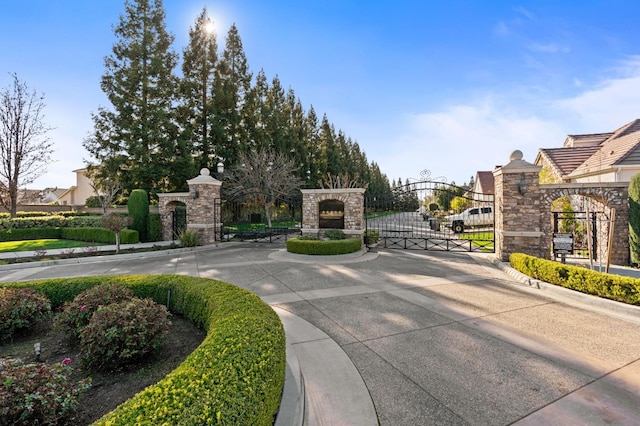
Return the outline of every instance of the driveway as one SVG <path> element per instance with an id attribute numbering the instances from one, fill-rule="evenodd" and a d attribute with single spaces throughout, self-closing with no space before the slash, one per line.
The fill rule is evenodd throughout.
<path id="1" fill-rule="evenodd" d="M 526 287 L 493 265 L 486 255 L 429 251 L 380 250 L 362 257 L 336 261 L 303 261 L 288 256 L 278 246 L 228 243 L 218 247 L 143 256 L 123 256 L 109 260 L 24 267 L 0 266 L 0 282 L 53 277 L 134 273 L 178 273 L 224 280 L 254 292 L 296 322 L 310 326 L 295 335 L 288 329 L 288 340 L 299 359 L 307 391 L 305 424 L 456 425 L 537 425 L 541 424 L 640 425 L 640 309 L 625 313 Z M 345 362 L 351 368 L 350 373 L 341 374 Z M 293 324 L 287 319 L 285 329 Z"/>

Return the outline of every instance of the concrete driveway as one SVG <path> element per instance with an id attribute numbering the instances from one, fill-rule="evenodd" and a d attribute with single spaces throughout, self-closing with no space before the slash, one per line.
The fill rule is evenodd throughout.
<path id="1" fill-rule="evenodd" d="M 281 313 L 291 349 L 303 375 L 306 391 L 304 421 L 306 425 L 503 425 L 640 424 L 640 308 L 619 310 L 612 306 L 590 303 L 590 298 L 575 300 L 562 293 L 528 288 L 492 264 L 487 256 L 433 251 L 382 250 L 359 257 L 336 260 L 301 260 L 290 256 L 274 245 L 230 243 L 193 250 L 115 257 L 102 261 L 65 261 L 56 265 L 0 266 L 0 282 L 53 277 L 133 273 L 177 273 L 224 280 L 254 292 Z"/>

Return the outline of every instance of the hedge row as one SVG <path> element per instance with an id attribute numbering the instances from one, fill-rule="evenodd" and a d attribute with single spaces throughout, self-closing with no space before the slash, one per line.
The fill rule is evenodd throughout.
<path id="1" fill-rule="evenodd" d="M 510 256 L 510 263 L 513 268 L 533 278 L 581 292 L 633 305 L 640 305 L 640 279 L 597 272 L 583 267 L 564 264 L 557 262 L 538 258 L 520 253 L 515 253 Z"/>
<path id="2" fill-rule="evenodd" d="M 287 239 L 286 246 L 288 252 L 297 254 L 316 255 L 335 255 L 352 253 L 361 249 L 362 241 L 358 238 L 348 238 L 341 240 L 321 240 L 298 238 Z"/>
<path id="3" fill-rule="evenodd" d="M 115 236 L 113 232 L 104 228 L 98 227 L 66 228 L 61 228 L 23 228 L 4 230 L 0 231 L 0 242 L 11 241 L 17 241 L 39 239 L 64 239 L 91 242 L 97 242 L 111 244 L 115 244 Z M 134 230 L 125 229 L 120 232 L 120 240 L 122 244 L 133 244 L 139 242 L 138 232 Z"/>
<path id="4" fill-rule="evenodd" d="M 5 286 L 34 288 L 49 297 L 54 307 L 58 307 L 84 290 L 102 283 L 119 283 L 131 288 L 137 297 L 150 298 L 169 307 L 172 312 L 184 315 L 208 332 L 205 340 L 182 364 L 162 380 L 139 393 L 99 420 L 95 424 L 106 425 L 141 424 L 185 424 L 272 425 L 279 406 L 284 383 L 285 369 L 285 337 L 282 325 L 276 313 L 256 295 L 230 284 L 211 279 L 172 275 L 132 275 L 128 276 L 107 276 L 55 279 L 3 284 Z"/>
<path id="5" fill-rule="evenodd" d="M 95 215 L 94 213 L 82 211 L 70 210 L 72 211 L 44 212 L 46 211 L 20 211 L 16 213 L 16 217 L 20 218 L 35 217 L 39 217 L 52 216 L 57 215 L 66 217 L 83 216 L 90 216 Z M 10 218 L 10 213 L 6 213 L 2 212 L 4 213 L 0 213 L 0 219 L 6 219 Z"/>
<path id="6" fill-rule="evenodd" d="M 45 228 L 66 227 L 96 227 L 100 225 L 101 216 L 73 216 L 67 217 L 60 215 L 54 215 L 50 216 L 26 217 L 19 217 L 11 219 L 7 218 L 0 219 L 0 230 L 5 229 Z"/>

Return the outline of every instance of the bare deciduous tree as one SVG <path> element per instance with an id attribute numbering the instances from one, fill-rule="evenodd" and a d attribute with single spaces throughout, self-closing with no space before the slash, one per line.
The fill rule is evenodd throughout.
<path id="1" fill-rule="evenodd" d="M 263 205 L 267 219 L 268 226 L 272 227 L 270 209 L 278 199 L 289 199 L 304 182 L 294 173 L 298 170 L 294 162 L 286 156 L 270 149 L 263 149 L 258 151 L 254 150 L 239 155 L 238 165 L 225 175 L 223 187 L 228 198 L 233 199 L 255 201 Z"/>
<path id="2" fill-rule="evenodd" d="M 87 176 L 90 181 L 90 185 L 99 199 L 103 210 L 103 214 L 107 215 L 107 210 L 113 203 L 117 195 L 123 188 L 123 187 L 118 176 L 108 176 L 108 171 L 104 168 L 90 164 L 87 168 Z"/>
<path id="3" fill-rule="evenodd" d="M 101 225 L 102 227 L 112 231 L 115 235 L 116 253 L 120 253 L 120 231 L 126 228 L 134 221 L 131 217 L 121 215 L 114 213 L 109 214 L 105 215 L 101 218 Z"/>
<path id="4" fill-rule="evenodd" d="M 30 91 L 26 83 L 20 81 L 16 74 L 12 74 L 13 83 L 11 87 L 5 88 L 0 94 L 0 205 L 7 209 L 12 217 L 16 216 L 19 189 L 32 183 L 46 171 L 46 167 L 51 161 L 53 143 L 48 139 L 47 134 L 52 128 L 45 125 L 44 120 L 44 95 L 37 95 L 35 91 Z"/>

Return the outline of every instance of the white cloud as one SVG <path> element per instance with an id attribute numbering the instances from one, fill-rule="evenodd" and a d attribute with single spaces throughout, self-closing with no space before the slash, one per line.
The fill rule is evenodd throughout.
<path id="1" fill-rule="evenodd" d="M 524 159 L 533 163 L 540 148 L 561 147 L 567 134 L 574 134 L 612 131 L 632 120 L 640 117 L 640 58 L 633 58 L 616 69 L 614 77 L 609 77 L 590 89 L 582 82 L 580 88 L 585 90 L 572 98 L 552 100 L 536 98 L 535 93 L 487 95 L 481 100 L 448 107 L 440 111 L 413 114 L 406 119 L 399 134 L 392 138 L 393 149 L 386 152 L 379 164 L 390 179 L 415 177 L 425 168 L 431 170 L 433 176 L 442 175 L 461 184 L 478 170 L 492 170 L 497 165 L 505 165 L 511 152 L 519 148 L 524 154 Z"/>
<path id="2" fill-rule="evenodd" d="M 607 132 L 614 130 L 632 120 L 640 117 L 640 78 L 640 57 L 636 57 L 624 63 L 615 70 L 619 77 L 606 78 L 599 84 L 572 98 L 558 100 L 552 106 L 559 116 L 574 123 L 576 127 L 573 133 Z"/>
<path id="3" fill-rule="evenodd" d="M 543 53 L 569 53 L 571 50 L 569 46 L 560 45 L 555 43 L 533 43 L 528 46 L 528 48 L 533 51 Z"/>

